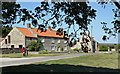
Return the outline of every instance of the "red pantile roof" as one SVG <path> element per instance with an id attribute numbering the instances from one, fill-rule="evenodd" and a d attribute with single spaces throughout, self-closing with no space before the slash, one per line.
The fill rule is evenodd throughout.
<path id="1" fill-rule="evenodd" d="M 56 37 L 63 38 L 64 34 L 60 36 L 61 35 L 56 35 L 57 31 L 50 30 L 52 31 L 46 30 L 46 32 L 40 32 L 42 31 L 34 28 L 31 28 L 34 32 L 38 34 L 38 36 L 43 36 L 52 37 Z"/>
<path id="2" fill-rule="evenodd" d="M 88 34 L 88 36 L 84 31 L 83 34 L 87 35 L 93 42 L 98 42 L 96 41 Z"/>
<path id="3" fill-rule="evenodd" d="M 15 27 L 18 29 L 27 37 L 34 37 L 37 38 L 26 28 L 25 28 Z"/>
<path id="4" fill-rule="evenodd" d="M 55 34 L 59 32 L 55 31 L 51 30 L 52 31 L 46 30 L 46 32 L 41 32 L 40 28 L 39 30 L 35 28 L 31 28 L 31 30 L 33 30 L 38 36 L 42 36 L 53 37 L 63 38 L 64 34 L 63 35 L 59 35 Z M 15 27 L 18 29 L 27 37 L 36 37 L 26 28 Z M 67 36 L 67 38 L 68 38 L 68 37 Z"/>

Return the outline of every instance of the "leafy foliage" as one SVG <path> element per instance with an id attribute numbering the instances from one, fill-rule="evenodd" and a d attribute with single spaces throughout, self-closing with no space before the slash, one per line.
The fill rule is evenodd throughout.
<path id="1" fill-rule="evenodd" d="M 53 2 L 40 2 L 40 5 L 35 8 L 34 11 L 36 12 L 34 12 L 30 10 L 24 9 L 26 8 L 21 9 L 21 6 L 15 2 L 2 2 L 2 15 L 3 19 L 2 23 L 3 25 L 10 24 L 14 24 L 18 23 L 23 22 L 24 25 L 26 21 L 30 21 L 34 27 L 39 26 L 38 30 L 39 29 L 41 29 L 43 33 L 44 28 L 46 32 L 46 30 L 49 25 L 50 27 L 51 25 L 52 29 L 58 28 L 58 35 L 63 35 L 64 32 L 64 37 L 66 40 L 66 36 L 72 37 L 71 40 L 72 42 L 76 37 L 77 39 L 79 35 L 82 34 L 82 31 L 89 31 L 88 28 L 88 26 L 92 20 L 93 19 L 95 19 L 96 15 L 96 13 L 95 15 L 96 10 L 91 8 L 91 6 L 88 6 L 88 3 L 90 2 L 76 2 L 78 0 L 73 0 L 74 2 L 66 2 L 72 0 L 62 0 L 63 2 L 56 2 L 53 0 Z M 119 4 L 116 0 L 112 0 L 110 3 L 114 3 L 117 8 L 118 9 L 114 10 L 113 11 L 115 18 L 114 22 L 113 20 L 112 22 L 114 26 L 113 28 L 107 28 L 106 24 L 105 22 L 103 23 L 103 22 L 100 24 L 105 24 L 103 27 L 103 30 L 105 30 L 105 33 L 109 34 L 109 36 L 104 35 L 103 38 L 103 40 L 106 40 L 110 38 L 108 37 L 115 36 L 116 36 L 117 33 L 120 32 L 120 27 L 118 17 L 120 17 L 119 14 L 120 5 Z M 99 0 L 98 3 L 99 4 L 104 5 L 103 7 L 105 7 L 104 3 L 105 4 L 109 3 L 107 2 L 104 2 L 104 0 Z M 60 29 L 62 25 L 63 27 L 64 25 L 68 26 L 62 30 Z M 75 29 L 75 26 L 78 26 L 78 29 Z M 70 32 L 70 29 L 73 29 L 73 32 Z M 39 22 L 40 20 L 40 24 Z M 71 43 L 70 41 L 69 43 Z M 64 23 L 66 24 L 63 24 Z"/>
<path id="2" fill-rule="evenodd" d="M 99 46 L 99 51 L 108 51 L 108 46 L 103 44 Z"/>
<path id="3" fill-rule="evenodd" d="M 120 48 L 120 44 L 116 45 L 115 46 L 115 50 L 119 50 Z"/>
<path id="4" fill-rule="evenodd" d="M 80 51 L 78 50 L 80 49 L 77 48 L 73 49 L 73 51 Z"/>
<path id="5" fill-rule="evenodd" d="M 48 50 L 45 50 L 41 51 L 40 49 L 39 53 L 42 54 L 48 54 Z"/>
<path id="6" fill-rule="evenodd" d="M 39 38 L 37 42 L 35 41 L 34 40 L 29 42 L 28 46 L 30 51 L 39 51 L 39 50 L 41 46 L 41 40 Z"/>
<path id="7" fill-rule="evenodd" d="M 106 2 L 106 0 L 99 0 L 98 3 L 99 4 L 103 5 L 101 6 L 105 8 L 106 4 L 110 3 L 112 6 L 114 4 L 116 7 L 116 9 L 112 9 L 112 10 L 114 14 L 114 20 L 112 21 L 111 22 L 110 26 L 112 23 L 113 27 L 111 28 L 106 26 L 108 25 L 107 22 L 104 21 L 100 23 L 103 24 L 102 30 L 103 29 L 105 31 L 106 35 L 104 35 L 102 39 L 105 40 L 110 40 L 108 39 L 112 36 L 116 37 L 119 32 L 120 34 L 120 19 L 119 21 L 120 15 L 120 2 L 119 1 L 117 2 L 116 0 L 112 0 L 109 2 L 110 1 Z"/>
<path id="8" fill-rule="evenodd" d="M 6 25 L 8 26 L 2 26 L 2 36 L 3 38 L 7 36 L 9 32 L 13 29 L 12 26 Z"/>
<path id="9" fill-rule="evenodd" d="M 42 45 L 41 44 L 41 39 L 38 39 L 38 40 L 36 44 L 36 51 L 40 51 L 39 50 Z"/>
<path id="10" fill-rule="evenodd" d="M 21 8 L 20 4 L 10 3 L 2 3 L 3 8 L 2 11 L 3 20 L 3 24 L 7 24 L 11 23 L 14 24 L 18 23 L 23 22 L 24 25 L 26 21 L 30 21 L 34 27 L 39 26 L 38 30 L 39 29 L 41 29 L 43 32 L 43 29 L 47 29 L 48 26 L 51 26 L 53 30 L 54 29 L 57 27 L 58 28 L 57 32 L 58 30 L 58 35 L 63 35 L 64 32 L 64 37 L 66 40 L 66 36 L 73 37 L 71 40 L 72 41 L 75 38 L 74 37 L 77 38 L 77 32 L 78 34 L 80 30 L 88 30 L 87 26 L 89 25 L 93 18 L 94 20 L 95 18 L 95 14 L 96 10 L 92 9 L 91 6 L 87 6 L 89 5 L 85 2 L 49 2 L 51 3 L 47 2 L 41 2 L 39 6 L 34 9 L 35 12 L 25 9 L 21 9 L 20 6 Z M 74 33 L 70 32 L 72 33 L 69 35 L 68 34 L 70 30 L 70 28 L 73 28 L 74 29 Z M 67 27 L 62 29 L 61 30 L 61 25 L 62 27 L 64 22 L 65 23 Z M 75 25 L 78 25 L 79 27 L 79 29 L 75 29 Z M 13 6 L 11 7 L 10 8 L 10 9 L 5 8 L 9 6 Z M 12 8 L 12 11 L 8 13 L 9 9 L 10 11 Z M 16 18 L 20 18 L 18 19 L 16 21 Z M 37 21 L 41 21 L 40 23 Z M 47 20 L 46 18 L 47 16 Z M 48 17 L 49 16 L 51 17 Z"/>
<path id="11" fill-rule="evenodd" d="M 35 45 L 36 47 L 36 41 L 30 41 L 28 45 L 30 51 L 35 51 L 36 49 Z"/>

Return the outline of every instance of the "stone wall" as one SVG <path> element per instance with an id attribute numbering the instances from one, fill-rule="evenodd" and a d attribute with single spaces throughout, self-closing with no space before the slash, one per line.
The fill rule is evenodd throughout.
<path id="1" fill-rule="evenodd" d="M 16 48 L 12 49 L 8 49 L 4 48 L 5 49 L 0 49 L 0 53 L 4 54 L 15 53 L 21 53 L 21 49 Z"/>

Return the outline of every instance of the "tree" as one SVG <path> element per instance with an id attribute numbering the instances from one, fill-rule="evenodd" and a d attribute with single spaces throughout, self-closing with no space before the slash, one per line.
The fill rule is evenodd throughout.
<path id="1" fill-rule="evenodd" d="M 73 28 L 75 32 L 74 35 L 72 32 L 69 36 L 71 36 L 71 35 L 75 37 L 77 37 L 77 35 L 76 35 L 80 29 L 84 30 L 88 30 L 87 26 L 89 25 L 92 20 L 90 19 L 95 19 L 95 14 L 96 10 L 92 9 L 90 5 L 89 7 L 86 2 L 76 2 L 78 3 L 74 2 L 50 2 L 52 3 L 45 2 L 41 2 L 41 5 L 35 8 L 35 13 L 33 13 L 33 12 L 26 9 L 22 9 L 20 8 L 20 4 L 10 3 L 11 4 L 9 5 L 9 3 L 2 3 L 3 8 L 2 11 L 3 20 L 3 24 L 6 24 L 13 23 L 11 24 L 20 23 L 22 20 L 25 24 L 25 21 L 31 21 L 32 25 L 35 26 L 39 26 L 39 28 L 37 28 L 42 30 L 45 29 L 50 25 L 51 25 L 53 29 L 54 29 L 59 26 L 60 26 L 64 25 L 61 23 L 65 22 L 68 27 L 66 28 L 67 30 L 66 32 L 64 28 L 62 31 L 59 27 L 58 32 L 61 32 L 62 35 L 64 33 L 65 36 L 64 37 L 65 39 L 66 34 L 68 36 L 68 32 L 73 24 L 73 26 L 76 25 L 80 26 L 78 27 L 80 28 L 75 30 L 75 28 L 73 27 Z M 46 17 L 47 15 L 51 15 L 51 17 L 47 19 L 45 19 L 45 15 Z M 11 5 L 12 7 L 9 9 L 5 8 L 7 7 Z M 19 18 L 18 21 L 15 21 L 15 18 Z M 39 21 L 43 21 L 41 23 L 37 22 Z M 14 11 L 10 11 L 10 9 L 13 8 L 12 10 Z M 9 10 L 10 12 L 8 13 Z M 14 14 L 11 14 L 12 13 Z"/>
<path id="2" fill-rule="evenodd" d="M 31 51 L 35 51 L 36 49 L 36 41 L 30 41 L 28 44 L 29 50 Z"/>
<path id="3" fill-rule="evenodd" d="M 41 38 L 40 40 L 39 38 L 36 44 L 36 50 L 34 51 L 39 51 L 40 47 L 42 46 L 41 42 Z"/>
<path id="4" fill-rule="evenodd" d="M 115 46 L 115 50 L 116 50 L 120 49 L 120 44 L 116 45 Z"/>
<path id="5" fill-rule="evenodd" d="M 7 36 L 9 32 L 13 29 L 12 26 L 6 25 L 8 26 L 2 26 L 2 36 L 3 38 Z"/>
<path id="6" fill-rule="evenodd" d="M 120 19 L 119 21 L 120 17 L 120 1 L 117 2 L 116 0 L 111 0 L 110 2 L 106 2 L 106 0 L 99 0 L 98 4 L 101 4 L 105 9 L 105 5 L 109 3 L 111 3 L 112 6 L 114 4 L 117 8 L 116 9 L 112 9 L 112 10 L 114 14 L 114 19 L 115 20 L 111 21 L 111 24 L 114 26 L 111 28 L 107 27 L 107 22 L 103 21 L 105 22 L 101 22 L 101 24 L 103 24 L 102 30 L 103 29 L 107 35 L 105 35 L 103 36 L 103 40 L 108 40 L 111 36 L 115 36 L 115 38 L 117 34 L 120 33 Z"/>
<path id="7" fill-rule="evenodd" d="M 99 51 L 108 51 L 108 46 L 103 44 L 99 46 Z"/>
<path id="8" fill-rule="evenodd" d="M 23 22 L 24 25 L 26 21 L 31 21 L 32 25 L 36 27 L 37 26 L 39 26 L 38 30 L 39 29 L 41 29 L 43 31 L 44 28 L 46 32 L 47 27 L 50 26 L 54 29 L 57 27 L 60 27 L 65 24 L 62 23 L 66 23 L 67 27 L 62 30 L 60 28 L 56 31 L 61 32 L 57 34 L 60 35 L 64 33 L 64 37 L 66 40 L 66 36 L 72 37 L 71 40 L 71 41 L 78 37 L 79 34 L 82 34 L 82 32 L 83 31 L 88 31 L 89 33 L 88 26 L 92 20 L 93 19 L 95 19 L 96 13 L 95 15 L 96 10 L 91 8 L 91 6 L 88 6 L 89 1 L 83 2 L 66 2 L 72 0 L 62 0 L 65 2 L 49 2 L 51 3 L 45 2 L 41 2 L 39 6 L 34 9 L 35 11 L 35 13 L 30 10 L 20 8 L 20 4 L 14 3 L 2 3 L 3 9 L 2 7 L 3 24 L 8 24 L 12 23 L 13 24 Z M 120 30 L 119 22 L 116 18 L 113 22 L 114 27 L 112 28 L 114 29 L 110 29 L 106 27 L 106 23 L 104 22 L 100 23 L 103 24 L 104 24 L 103 29 L 103 30 L 107 31 L 106 33 L 110 35 L 111 35 L 115 36 Z M 118 2 L 113 2 L 116 0 L 112 0 L 111 4 L 112 3 L 114 3 L 117 8 L 118 6 L 118 9 L 114 10 L 115 16 L 117 19 L 119 14 L 118 10 L 120 6 Z M 98 1 L 98 4 L 102 4 L 103 5 L 109 3 L 107 2 L 102 2 Z M 109 39 L 109 37 L 105 36 L 103 36 L 103 40 Z M 71 28 L 75 31 L 74 32 L 70 32 L 70 28 Z M 51 17 L 47 17 L 48 19 L 44 18 L 48 15 L 52 16 Z M 75 26 L 78 26 L 78 29 L 75 29 Z M 16 22 L 16 18 L 19 18 L 18 22 L 17 20 Z M 56 1 L 61 1 L 61 0 L 58 0 Z M 37 21 L 41 21 L 40 23 Z M 73 0 L 76 1 L 78 0 Z M 9 9 L 7 8 L 10 7 Z M 115 33 L 112 32 L 114 31 Z M 48 0 L 44 0 L 46 1 Z M 55 0 L 51 0 L 53 1 Z M 81 31 L 79 30 L 83 30 Z M 71 34 L 68 34 L 69 33 Z"/>
<path id="9" fill-rule="evenodd" d="M 39 50 L 41 46 L 41 39 L 38 39 L 37 43 L 35 40 L 29 42 L 28 45 L 30 51 L 39 51 Z"/>
<path id="10" fill-rule="evenodd" d="M 75 40 L 73 44 L 76 45 L 77 44 L 77 40 Z"/>

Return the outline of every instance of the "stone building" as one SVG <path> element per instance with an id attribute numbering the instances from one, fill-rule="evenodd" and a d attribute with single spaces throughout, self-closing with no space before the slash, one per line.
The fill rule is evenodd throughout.
<path id="1" fill-rule="evenodd" d="M 79 39 L 76 44 L 77 45 L 72 46 L 71 49 L 77 48 L 81 50 L 82 50 L 83 46 L 82 48 L 82 44 L 84 47 L 87 46 L 89 51 L 89 52 L 98 51 L 98 42 L 93 39 L 88 33 L 88 35 L 84 32 L 83 34 Z M 89 40 L 87 41 L 89 42 L 85 42 L 85 39 Z M 84 40 L 83 41 L 83 39 L 84 39 Z"/>
<path id="2" fill-rule="evenodd" d="M 5 38 L 0 38 L 0 49 L 1 47 L 1 43 L 4 39 Z"/>
<path id="3" fill-rule="evenodd" d="M 37 41 L 40 37 L 43 46 L 39 49 L 43 50 L 41 49 L 47 49 L 49 51 L 61 52 L 61 51 L 65 52 L 63 51 L 68 51 L 69 47 L 66 40 L 64 40 L 63 35 L 59 36 L 61 35 L 56 35 L 57 31 L 53 31 L 52 29 L 46 30 L 46 32 L 40 32 L 42 31 L 35 28 L 31 28 L 31 24 L 28 23 L 27 26 L 27 28 L 14 27 L 10 32 L 4 39 L 1 43 L 1 48 L 19 48 L 26 47 L 30 41 L 34 40 Z"/>

